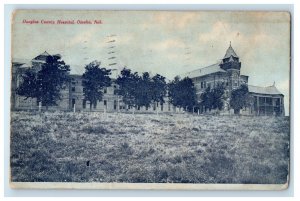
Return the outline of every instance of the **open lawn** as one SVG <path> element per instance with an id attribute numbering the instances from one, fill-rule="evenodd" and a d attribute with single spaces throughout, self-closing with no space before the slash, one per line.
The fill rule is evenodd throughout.
<path id="1" fill-rule="evenodd" d="M 72 113 L 59 112 L 38 114 L 26 112 L 12 112 L 11 119 L 11 180 L 17 182 L 31 182 L 35 181 L 58 182 L 110 182 L 199 183 L 228 183 L 281 184 L 287 182 L 289 158 L 289 117 L 209 116 L 195 116 L 188 114 L 134 114 Z"/>

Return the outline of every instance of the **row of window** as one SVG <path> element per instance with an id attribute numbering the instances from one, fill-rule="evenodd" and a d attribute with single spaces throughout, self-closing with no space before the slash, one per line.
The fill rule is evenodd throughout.
<path id="1" fill-rule="evenodd" d="M 204 81 L 205 82 L 201 82 L 201 87 L 200 85 L 201 89 L 205 89 L 206 88 L 211 87 L 211 83 L 208 83 Z M 228 86 L 228 82 L 224 83 L 227 85 L 225 86 Z M 222 82 L 218 82 L 216 83 L 220 83 Z"/>
<path id="2" fill-rule="evenodd" d="M 116 86 L 114 86 L 114 89 L 113 94 L 116 95 L 117 93 Z M 75 86 L 72 86 L 71 91 L 73 92 L 77 91 L 76 90 Z M 103 91 L 104 94 L 107 94 L 107 88 L 104 88 Z"/>
<path id="3" fill-rule="evenodd" d="M 211 87 L 211 83 L 208 83 L 204 81 L 200 83 L 200 88 L 203 89 L 210 87 Z M 233 82 L 233 87 L 238 87 L 239 85 L 238 86 L 238 82 L 239 81 L 235 80 Z M 227 82 L 224 83 L 226 84 L 224 85 L 229 86 L 229 83 Z M 245 83 L 243 80 L 242 83 Z M 216 83 L 220 83 L 222 82 L 218 82 Z"/>
<path id="4" fill-rule="evenodd" d="M 86 109 L 87 105 L 86 100 L 84 100 L 83 99 L 82 104 L 83 109 Z M 156 111 L 157 108 L 159 108 L 159 103 L 158 103 L 154 105 L 153 105 L 152 109 L 154 110 L 152 111 Z M 114 110 L 118 109 L 117 108 L 117 100 L 114 100 L 113 105 Z M 76 101 L 73 97 L 72 102 L 72 108 L 73 108 L 76 102 Z M 107 106 L 107 100 L 103 100 L 103 104 L 106 108 Z M 160 104 L 160 110 L 163 111 L 164 107 L 164 105 L 162 104 Z M 171 111 L 171 104 L 168 104 L 168 111 Z M 97 103 L 93 105 L 93 108 L 96 109 L 97 107 Z M 125 107 L 123 106 L 119 106 L 119 109 L 125 109 Z M 140 110 L 141 109 L 139 105 L 137 108 L 137 110 Z M 146 107 L 147 112 L 149 109 L 149 107 Z M 129 106 L 129 108 L 127 109 L 129 109 L 133 108 Z"/>
<path id="5" fill-rule="evenodd" d="M 273 101 L 274 99 L 274 104 L 276 105 L 280 105 L 280 98 L 263 97 L 258 97 L 258 101 L 256 96 L 255 98 L 254 96 L 254 105 L 273 105 Z"/>

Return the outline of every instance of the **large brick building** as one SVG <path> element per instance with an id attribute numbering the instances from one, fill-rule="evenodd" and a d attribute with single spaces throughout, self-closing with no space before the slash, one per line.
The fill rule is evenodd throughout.
<path id="1" fill-rule="evenodd" d="M 229 105 L 229 100 L 231 91 L 244 84 L 248 85 L 250 95 L 253 97 L 252 106 L 241 111 L 242 114 L 253 115 L 284 115 L 284 97 L 274 85 L 267 87 L 250 86 L 248 83 L 248 76 L 240 74 L 241 64 L 239 58 L 230 44 L 221 62 L 202 68 L 189 72 L 181 77 L 188 77 L 192 79 L 196 89 L 197 97 L 199 104 L 201 105 L 201 95 L 207 87 L 213 88 L 219 83 L 225 83 L 226 88 L 224 96 L 224 108 L 220 113 L 228 114 L 233 112 Z M 27 99 L 16 94 L 16 89 L 19 85 L 21 80 L 21 76 L 25 69 L 32 68 L 37 71 L 40 70 L 42 64 L 45 63 L 48 53 L 44 52 L 43 54 L 39 55 L 30 61 L 14 60 L 12 62 L 12 87 L 11 104 L 13 110 L 39 109 L 39 103 L 34 99 L 29 98 Z M 115 93 L 118 87 L 112 78 L 112 85 L 103 90 L 104 95 L 102 101 L 97 102 L 92 108 L 93 111 L 104 111 L 113 112 L 133 110 L 136 112 L 176 112 L 180 110 L 169 103 L 167 96 L 165 99 L 165 103 L 161 105 L 157 103 L 153 104 L 148 108 L 143 107 L 133 109 L 128 107 L 122 102 L 122 98 Z M 82 75 L 71 75 L 70 74 L 71 80 L 65 88 L 65 89 L 61 91 L 62 97 L 57 106 L 56 106 L 49 109 L 68 111 L 89 111 L 90 109 L 89 102 L 84 99 L 82 83 Z M 200 105 L 199 112 L 206 112 L 205 106 L 201 106 Z"/>
<path id="2" fill-rule="evenodd" d="M 16 59 L 12 61 L 12 65 L 11 106 L 12 110 L 38 110 L 39 107 L 44 108 L 35 98 L 27 98 L 17 95 L 16 90 L 21 82 L 23 72 L 27 69 L 31 68 L 38 72 L 41 68 L 41 65 L 46 62 L 46 58 L 50 55 L 46 51 L 39 55 L 33 59 L 29 61 Z M 143 107 L 137 108 L 129 108 L 122 102 L 122 98 L 116 93 L 118 86 L 115 82 L 113 77 L 111 86 L 103 89 L 103 97 L 102 101 L 98 101 L 96 105 L 92 105 L 92 111 L 123 112 L 127 111 L 142 112 L 175 112 L 181 110 L 175 107 L 168 103 L 167 98 L 165 98 L 165 103 L 161 105 L 161 104 L 156 103 L 147 108 Z M 57 102 L 57 106 L 49 107 L 49 110 L 74 111 L 90 111 L 90 102 L 84 99 L 82 81 L 82 75 L 70 74 L 70 81 L 67 85 L 61 92 L 61 100 Z"/>
<path id="3" fill-rule="evenodd" d="M 198 99 L 201 106 L 201 100 L 200 96 L 205 90 L 208 87 L 214 88 L 217 84 L 221 83 L 225 83 L 226 89 L 224 96 L 225 96 L 223 113 L 230 113 L 234 112 L 230 109 L 229 100 L 231 91 L 238 88 L 243 84 L 248 85 L 250 96 L 251 94 L 253 100 L 251 106 L 241 111 L 241 113 L 245 114 L 254 115 L 284 115 L 284 95 L 278 90 L 274 84 L 272 86 L 264 87 L 252 86 L 247 84 L 249 77 L 245 75 L 241 75 L 240 71 L 242 66 L 238 56 L 230 44 L 222 60 L 218 63 L 186 73 L 184 76 L 186 76 L 192 79 L 195 86 Z M 202 113 L 205 111 L 205 107 L 203 106 L 200 108 Z"/>

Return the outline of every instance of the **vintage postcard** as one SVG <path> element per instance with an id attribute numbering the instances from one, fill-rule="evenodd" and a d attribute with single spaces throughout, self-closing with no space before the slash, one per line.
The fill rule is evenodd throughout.
<path id="1" fill-rule="evenodd" d="M 289 12 L 211 11 L 130 11 L 15 10 L 12 17 L 11 100 L 10 165 L 10 184 L 12 188 L 130 189 L 245 190 L 285 190 L 289 185 L 290 142 L 290 16 Z"/>

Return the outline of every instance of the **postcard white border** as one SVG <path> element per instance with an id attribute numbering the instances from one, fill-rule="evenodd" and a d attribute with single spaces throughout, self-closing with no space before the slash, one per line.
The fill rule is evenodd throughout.
<path id="1" fill-rule="evenodd" d="M 22 9 L 22 8 L 29 9 L 88 9 L 111 10 L 154 10 L 152 9 L 161 10 L 272 10 L 289 11 L 292 15 L 292 28 L 293 26 L 293 15 L 294 17 L 293 5 L 183 5 L 152 5 L 149 7 L 141 5 L 66 5 L 7 5 L 4 10 L 5 12 L 5 57 L 4 80 L 4 98 L 4 111 L 5 117 L 4 126 L 4 172 L 8 173 L 9 167 L 9 134 L 9 115 L 9 108 L 10 70 L 7 66 L 10 66 L 10 30 L 10 14 L 15 8 Z M 287 196 L 293 194 L 293 180 L 292 178 L 288 189 L 284 191 L 270 192 L 264 192 L 262 191 L 249 194 L 247 191 L 238 191 L 235 196 L 259 196 L 257 193 L 261 196 L 265 196 L 268 194 L 272 196 Z M 150 184 L 151 188 L 143 188 L 143 184 L 132 184 L 137 185 L 141 187 L 133 188 L 124 188 L 129 185 L 127 184 L 116 183 L 108 184 L 115 189 L 149 189 L 156 190 L 171 189 L 169 188 L 163 188 L 159 186 L 164 184 Z M 16 196 L 18 190 L 10 189 L 8 180 L 9 174 L 4 174 L 4 188 L 6 196 Z M 216 193 L 225 193 L 217 190 L 222 190 L 229 189 L 221 184 L 216 184 L 221 186 L 213 189 L 218 191 L 202 193 L 198 192 L 198 196 L 216 196 Z M 291 126 L 291 166 L 290 177 L 293 178 L 293 136 L 293 129 Z M 74 189 L 105 189 L 100 187 L 102 184 L 97 183 L 97 185 L 93 184 L 96 188 L 86 188 L 79 185 L 84 185 L 86 184 L 75 184 L 80 188 L 71 188 Z M 185 190 L 213 190 L 208 188 L 198 188 L 191 187 L 188 189 L 179 189 Z M 43 185 L 36 183 L 39 187 L 33 189 L 40 189 L 44 186 L 51 185 L 51 183 L 43 183 Z M 291 98 L 291 117 L 293 117 L 293 97 Z M 264 187 L 257 189 L 253 187 L 253 190 L 269 190 Z M 277 190 L 282 190 L 282 185 L 276 185 Z M 54 195 L 52 190 L 50 193 L 42 195 L 45 196 Z M 229 190 L 242 190 L 238 187 L 234 187 Z M 201 186 L 203 185 L 207 186 L 207 184 L 195 184 Z M 41 196 L 36 194 L 31 194 L 31 196 Z M 293 45 L 292 47 L 292 59 L 293 57 Z M 168 193 L 174 195 L 174 191 Z M 292 63 L 292 73 L 293 71 L 293 61 Z M 293 91 L 291 91 L 291 97 L 293 95 Z M 179 184 L 182 185 L 191 185 L 189 184 Z M 62 182 L 58 184 L 64 185 Z M 112 188 L 104 188 L 108 190 Z M 152 192 L 150 196 L 154 196 Z M 293 81 L 293 74 L 291 78 Z M 19 185 L 15 183 L 12 185 Z M 231 184 L 224 184 L 227 186 Z M 237 184 L 240 186 L 245 186 L 243 185 Z M 66 187 L 63 189 L 70 189 Z M 292 35 L 292 41 L 293 39 L 293 33 Z M 293 89 L 293 85 L 291 89 Z M 174 187 L 174 189 L 178 189 Z"/>
<path id="2" fill-rule="evenodd" d="M 192 184 L 172 183 L 174 184 L 168 183 L 82 183 L 70 182 L 66 183 L 60 182 L 14 182 L 10 184 L 12 188 L 30 189 L 28 188 L 39 189 L 111 189 L 109 190 L 116 189 L 120 189 L 124 190 L 128 189 L 135 190 L 215 190 L 213 191 L 220 190 L 244 190 L 251 191 L 255 190 L 259 191 L 274 190 L 285 190 L 288 186 L 288 184 L 227 184 Z"/>

